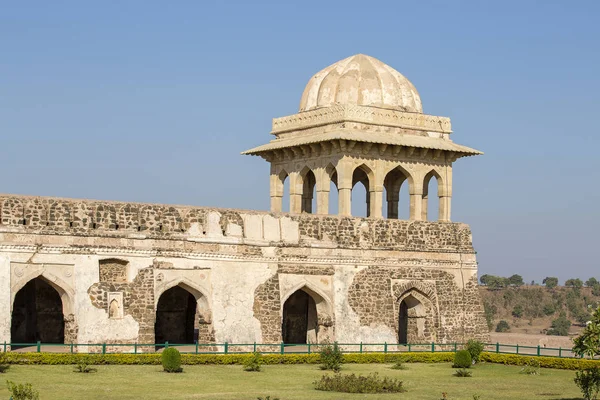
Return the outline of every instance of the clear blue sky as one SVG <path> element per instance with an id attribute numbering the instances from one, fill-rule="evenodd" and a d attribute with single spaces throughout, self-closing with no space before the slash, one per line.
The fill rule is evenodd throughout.
<path id="1" fill-rule="evenodd" d="M 453 220 L 471 224 L 482 274 L 522 274 L 527 281 L 553 275 L 564 278 L 600 276 L 597 249 L 600 245 L 600 187 L 598 181 L 600 134 L 600 1 L 478 1 L 402 2 L 397 0 L 372 2 L 332 1 L 188 1 L 115 1 L 93 2 L 74 1 L 0 2 L 0 120 L 2 161 L 0 192 L 22 194 L 262 209 L 268 209 L 268 163 L 256 157 L 241 156 L 238 152 L 269 141 L 271 118 L 296 113 L 303 88 L 313 73 L 356 52 L 371 55 L 396 68 L 413 82 L 421 94 L 426 113 L 452 117 L 454 141 L 485 151 L 484 156 L 458 160 L 454 170 Z"/>

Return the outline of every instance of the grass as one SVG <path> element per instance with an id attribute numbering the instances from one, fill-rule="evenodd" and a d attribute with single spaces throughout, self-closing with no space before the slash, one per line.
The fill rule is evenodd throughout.
<path id="1" fill-rule="evenodd" d="M 264 366 L 264 371 L 259 373 L 244 372 L 241 366 L 185 366 L 182 374 L 169 374 L 162 372 L 161 366 L 99 366 L 97 374 L 73 374 L 73 366 L 32 366 L 14 365 L 7 373 L 0 376 L 0 399 L 9 397 L 3 381 L 10 380 L 18 383 L 31 382 L 40 392 L 40 398 L 44 400 L 59 400 L 84 399 L 88 400 L 127 399 L 241 399 L 255 400 L 259 397 L 278 397 L 282 400 L 321 399 L 440 399 L 442 392 L 447 392 L 449 400 L 472 400 L 475 393 L 485 400 L 502 399 L 582 399 L 581 395 L 573 380 L 575 371 L 542 369 L 539 376 L 519 374 L 521 367 L 490 364 L 480 365 L 473 368 L 473 378 L 459 379 L 451 375 L 454 371 L 449 363 L 437 364 L 410 364 L 407 370 L 392 370 L 389 364 L 360 364 L 344 365 L 341 373 L 369 374 L 377 371 L 381 377 L 388 376 L 403 380 L 407 392 L 400 394 L 346 394 L 316 391 L 312 383 L 324 373 L 315 365 L 280 365 Z"/>

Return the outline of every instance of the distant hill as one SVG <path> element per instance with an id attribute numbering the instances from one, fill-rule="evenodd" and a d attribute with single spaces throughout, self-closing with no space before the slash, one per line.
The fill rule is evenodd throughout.
<path id="1" fill-rule="evenodd" d="M 557 335 L 574 334 L 581 330 L 591 313 L 600 303 L 600 291 L 598 287 L 591 288 L 587 287 L 582 288 L 558 286 L 550 289 L 544 286 L 536 286 L 525 285 L 516 287 L 492 288 L 485 286 L 479 286 L 490 331 L 497 331 L 498 325 L 501 321 L 506 321 L 509 327 L 508 332 L 535 334 L 553 334 Z M 506 327 L 506 323 L 500 325 Z"/>

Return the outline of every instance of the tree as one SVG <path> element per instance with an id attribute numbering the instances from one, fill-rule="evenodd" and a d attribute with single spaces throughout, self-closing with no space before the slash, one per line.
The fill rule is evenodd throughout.
<path id="1" fill-rule="evenodd" d="M 565 286 L 567 287 L 571 287 L 575 289 L 579 289 L 583 287 L 583 283 L 581 279 L 577 278 L 573 278 L 575 279 L 569 279 L 565 282 Z"/>
<path id="2" fill-rule="evenodd" d="M 489 283 L 489 278 L 493 277 L 492 276 L 487 274 L 485 274 L 480 277 L 480 281 L 482 285 L 486 285 L 486 287 Z"/>
<path id="3" fill-rule="evenodd" d="M 496 328 L 496 332 L 506 332 L 510 330 L 510 326 L 509 325 L 505 320 L 501 320 L 497 325 Z"/>
<path id="4" fill-rule="evenodd" d="M 514 274 L 508 278 L 508 281 L 511 286 L 515 286 L 518 287 L 524 285 L 523 277 L 517 274 Z"/>
<path id="5" fill-rule="evenodd" d="M 557 286 L 558 284 L 558 278 L 554 277 L 545 277 L 542 283 L 549 289 L 551 289 Z"/>
<path id="6" fill-rule="evenodd" d="M 573 353 L 580 357 L 589 356 L 587 357 L 594 358 L 600 354 L 600 307 L 595 310 L 585 328 L 579 336 L 574 339 Z"/>
<path id="7" fill-rule="evenodd" d="M 566 318 L 566 314 L 563 312 L 561 312 L 560 317 L 552 321 L 551 328 L 547 331 L 547 335 L 564 336 L 568 336 L 568 331 L 572 323 Z"/>
<path id="8" fill-rule="evenodd" d="M 589 357 L 593 359 L 600 354 L 600 307 L 593 314 L 582 333 L 574 339 L 574 345 L 572 349 L 573 353 L 580 357 Z M 584 394 L 586 400 L 595 398 L 600 390 L 600 372 L 597 366 L 577 371 L 575 382 L 580 388 Z"/>
<path id="9" fill-rule="evenodd" d="M 599 284 L 600 283 L 596 278 L 592 277 L 585 282 L 585 285 L 588 287 L 593 287 Z"/>
<path id="10" fill-rule="evenodd" d="M 517 318 L 521 318 L 523 315 L 524 310 L 522 305 L 519 304 L 514 307 L 512 311 L 512 315 Z"/>

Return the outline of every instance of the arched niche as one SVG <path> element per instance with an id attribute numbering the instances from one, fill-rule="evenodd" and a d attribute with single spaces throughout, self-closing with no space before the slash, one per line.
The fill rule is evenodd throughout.
<path id="1" fill-rule="evenodd" d="M 398 343 L 402 344 L 413 343 L 422 343 L 434 341 L 435 337 L 437 314 L 436 309 L 430 298 L 422 292 L 414 288 L 405 291 L 397 300 L 398 310 L 398 322 L 397 326 L 398 334 Z"/>
<path id="2" fill-rule="evenodd" d="M 282 322 L 282 340 L 286 343 L 291 344 L 314 343 L 322 343 L 329 340 L 333 340 L 334 333 L 333 326 L 333 314 L 331 304 L 323 293 L 314 289 L 306 283 L 291 290 L 288 295 L 282 298 L 282 306 L 281 310 Z"/>

